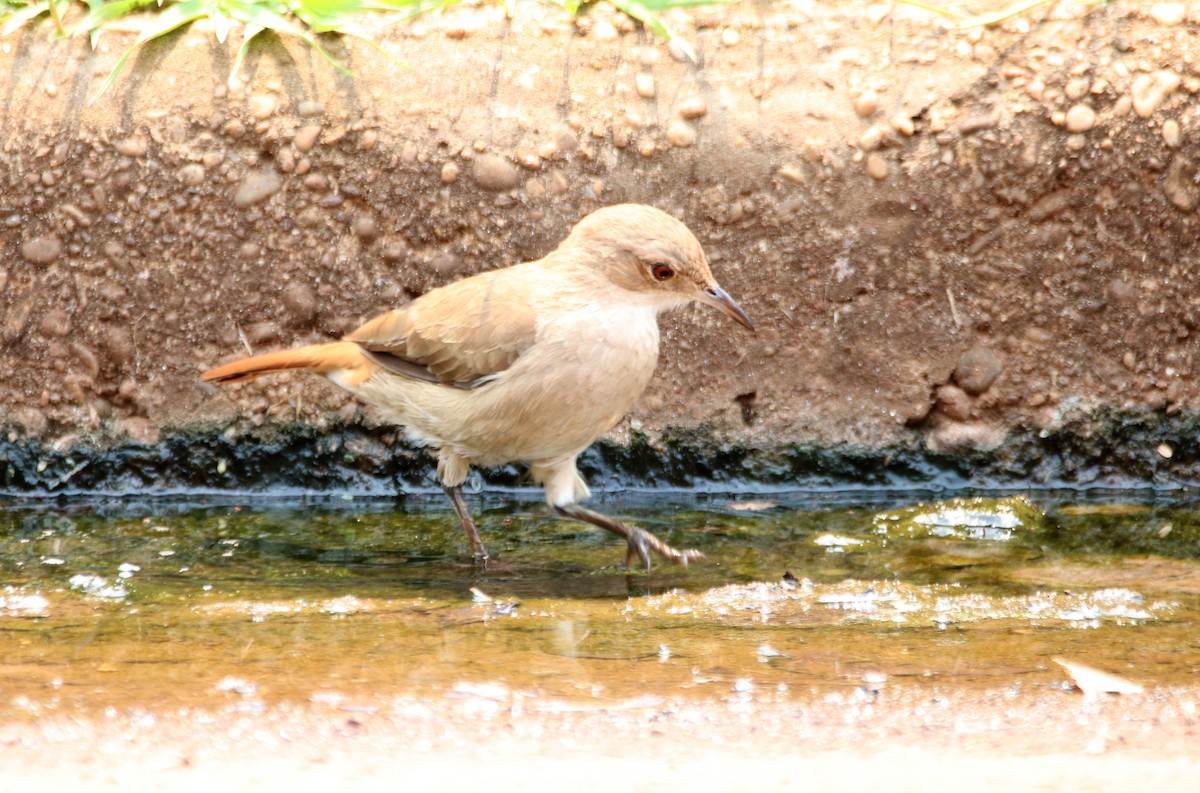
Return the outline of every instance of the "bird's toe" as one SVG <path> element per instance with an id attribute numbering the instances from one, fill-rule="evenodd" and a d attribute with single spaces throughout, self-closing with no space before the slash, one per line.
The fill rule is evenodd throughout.
<path id="1" fill-rule="evenodd" d="M 642 565 L 648 572 L 651 568 L 651 560 L 647 536 L 644 532 L 634 531 L 627 540 L 627 552 L 625 565 L 627 570 L 634 570 L 635 561 L 640 561 Z"/>

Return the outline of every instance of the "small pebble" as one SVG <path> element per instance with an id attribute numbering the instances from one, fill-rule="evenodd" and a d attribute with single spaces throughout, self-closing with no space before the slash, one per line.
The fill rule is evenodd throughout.
<path id="1" fill-rule="evenodd" d="M 864 151 L 872 151 L 879 148 L 882 142 L 884 130 L 878 125 L 873 125 L 860 136 L 858 144 L 860 149 Z"/>
<path id="2" fill-rule="evenodd" d="M 986 391 L 1004 370 L 1004 360 L 996 350 L 982 346 L 977 346 L 965 352 L 959 360 L 953 372 L 953 379 L 967 394 L 978 395 Z"/>
<path id="3" fill-rule="evenodd" d="M 117 142 L 115 145 L 116 150 L 124 156 L 132 158 L 139 158 L 145 156 L 148 150 L 148 142 L 146 138 L 139 133 Z"/>
<path id="4" fill-rule="evenodd" d="M 640 154 L 644 157 L 650 157 L 654 155 L 657 149 L 656 142 L 651 138 L 644 138 L 638 142 L 638 149 Z"/>
<path id="5" fill-rule="evenodd" d="M 1184 3 L 1174 2 L 1161 2 L 1151 5 L 1149 12 L 1151 17 L 1160 24 L 1166 26 L 1178 25 L 1183 21 L 1186 15 L 1186 7 Z"/>
<path id="6" fill-rule="evenodd" d="M 314 292 L 308 285 L 302 282 L 293 280 L 289 282 L 282 291 L 281 298 L 283 304 L 296 324 L 301 325 L 309 324 L 316 318 L 318 310 L 318 303 Z"/>
<path id="7" fill-rule="evenodd" d="M 667 140 L 672 146 L 684 148 L 692 146 L 695 143 L 696 135 L 694 128 L 686 122 L 682 121 L 675 121 L 669 127 L 666 133 Z"/>
<path id="8" fill-rule="evenodd" d="M 947 383 L 937 387 L 935 394 L 938 407 L 944 415 L 953 420 L 960 421 L 967 421 L 971 419 L 972 400 L 965 390 L 953 384 Z"/>
<path id="9" fill-rule="evenodd" d="M 42 319 L 41 326 L 42 331 L 50 335 L 61 337 L 65 337 L 70 334 L 72 327 L 70 315 L 61 309 L 56 309 L 49 310 Z"/>
<path id="10" fill-rule="evenodd" d="M 307 100 L 299 103 L 297 107 L 298 114 L 303 117 L 313 117 L 323 115 L 324 110 L 322 102 L 317 101 Z"/>
<path id="11" fill-rule="evenodd" d="M 252 345 L 256 346 L 267 343 L 279 338 L 281 330 L 278 324 L 269 320 L 259 322 L 251 323 L 242 328 L 247 339 Z"/>
<path id="12" fill-rule="evenodd" d="M 878 154 L 872 153 L 866 159 L 866 171 L 869 176 L 876 180 L 883 180 L 888 176 L 889 168 L 886 160 Z"/>
<path id="13" fill-rule="evenodd" d="M 1080 133 L 1088 131 L 1094 126 L 1096 119 L 1096 113 L 1094 109 L 1088 105 L 1084 104 L 1076 104 L 1067 111 L 1065 118 L 1065 125 L 1068 131 L 1072 133 Z"/>
<path id="14" fill-rule="evenodd" d="M 1077 100 L 1087 95 L 1090 89 L 1090 82 L 1085 78 L 1078 78 L 1069 82 L 1066 86 L 1064 90 L 1067 97 L 1073 100 Z"/>
<path id="15" fill-rule="evenodd" d="M 779 170 L 779 175 L 784 179 L 795 184 L 803 184 L 805 181 L 804 172 L 798 165 L 792 164 L 783 165 Z"/>
<path id="16" fill-rule="evenodd" d="M 612 138 L 613 146 L 619 149 L 626 148 L 630 142 L 630 131 L 629 126 L 621 122 L 615 122 L 612 126 Z"/>
<path id="17" fill-rule="evenodd" d="M 518 164 L 525 169 L 535 171 L 540 169 L 542 165 L 542 157 L 535 151 L 527 147 L 520 147 L 513 153 Z"/>
<path id="18" fill-rule="evenodd" d="M 379 234 L 378 224 L 374 217 L 364 214 L 355 217 L 352 223 L 352 228 L 355 235 L 360 239 L 364 241 L 370 241 L 375 239 Z"/>
<path id="19" fill-rule="evenodd" d="M 101 342 L 103 350 L 108 360 L 116 366 L 120 367 L 133 359 L 135 350 L 132 335 L 128 329 L 118 326 L 108 326 L 101 335 Z M 133 394 L 127 394 L 122 397 L 128 400 Z M 132 391 L 136 394 L 136 385 Z"/>
<path id="20" fill-rule="evenodd" d="M 1162 443 L 1157 446 L 1157 453 L 1165 459 L 1170 459 L 1173 455 L 1173 448 L 1168 444 Z"/>
<path id="21" fill-rule="evenodd" d="M 863 118 L 867 118 L 877 112 L 879 104 L 879 95 L 873 90 L 867 89 L 856 96 L 853 101 L 853 105 L 856 113 Z"/>
<path id="22" fill-rule="evenodd" d="M 179 179 L 185 184 L 189 186 L 198 186 L 205 180 L 205 169 L 203 165 L 199 163 L 190 163 L 181 167 L 178 172 Z"/>
<path id="23" fill-rule="evenodd" d="M 499 192 L 510 190 L 519 186 L 521 179 L 520 172 L 516 165 L 498 155 L 487 153 L 477 156 L 473 162 L 472 174 L 476 182 L 482 189 Z"/>
<path id="24" fill-rule="evenodd" d="M 706 115 L 707 111 L 706 103 L 701 99 L 697 97 L 686 99 L 679 107 L 679 115 L 686 120 L 693 120 Z"/>
<path id="25" fill-rule="evenodd" d="M 553 129 L 552 133 L 554 150 L 548 156 L 544 156 L 543 159 L 548 159 L 560 153 L 566 157 L 577 152 L 579 148 L 579 144 L 578 137 L 574 130 L 567 124 L 560 124 Z M 541 155 L 541 149 L 539 149 L 539 155 Z"/>
<path id="26" fill-rule="evenodd" d="M 1181 75 L 1169 70 L 1160 70 L 1150 74 L 1140 74 L 1134 79 L 1131 90 L 1133 107 L 1138 116 L 1144 119 L 1151 117 L 1154 113 L 1179 86 L 1181 82 Z"/>
<path id="27" fill-rule="evenodd" d="M 455 162 L 448 162 L 441 168 L 440 178 L 442 183 L 447 185 L 452 184 L 456 181 L 460 173 L 460 168 Z"/>
<path id="28" fill-rule="evenodd" d="M 653 98 L 655 95 L 655 85 L 653 75 L 643 72 L 637 74 L 635 78 L 635 87 L 638 95 L 644 98 Z"/>
<path id="29" fill-rule="evenodd" d="M 462 262 L 458 257 L 451 253 L 446 251 L 440 251 L 431 258 L 428 264 L 430 268 L 441 277 L 449 277 L 459 272 L 462 267 Z"/>
<path id="30" fill-rule="evenodd" d="M 301 153 L 309 153 L 314 147 L 321 130 L 320 126 L 316 125 L 306 125 L 297 131 L 293 140 L 295 146 Z"/>
<path id="31" fill-rule="evenodd" d="M 272 169 L 259 169 L 248 172 L 240 182 L 233 199 L 236 208 L 245 208 L 263 202 L 279 191 L 282 186 L 282 178 Z"/>
<path id="32" fill-rule="evenodd" d="M 57 236 L 52 234 L 33 238 L 25 241 L 20 246 L 21 255 L 27 260 L 36 264 L 50 264 L 57 260 L 61 254 L 63 249 L 62 243 Z"/>
<path id="33" fill-rule="evenodd" d="M 1182 136 L 1180 124 L 1175 119 L 1170 119 L 1163 123 L 1162 133 L 1163 139 L 1167 146 L 1174 148 L 1180 147 Z"/>
<path id="34" fill-rule="evenodd" d="M 912 118 L 906 112 L 899 112 L 891 117 L 889 123 L 892 129 L 907 137 L 911 137 L 915 132 L 915 126 Z"/>
<path id="35" fill-rule="evenodd" d="M 278 105 L 278 100 L 273 95 L 267 94 L 259 94 L 250 97 L 247 101 L 247 108 L 251 116 L 258 120 L 264 120 L 272 115 L 275 111 Z"/>
<path id="36" fill-rule="evenodd" d="M 619 34 L 615 26 L 606 20 L 599 20 L 592 28 L 591 33 L 592 37 L 598 41 L 612 41 L 618 38 Z"/>
<path id="37" fill-rule="evenodd" d="M 729 47 L 735 46 L 740 41 L 740 35 L 736 29 L 727 27 L 722 32 L 721 37 L 721 41 L 724 46 Z"/>

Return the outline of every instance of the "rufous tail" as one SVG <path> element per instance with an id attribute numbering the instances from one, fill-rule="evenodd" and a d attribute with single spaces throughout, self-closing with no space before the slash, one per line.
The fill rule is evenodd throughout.
<path id="1" fill-rule="evenodd" d="M 378 367 L 368 359 L 358 344 L 353 342 L 332 342 L 261 354 L 245 358 L 208 370 L 201 375 L 202 380 L 226 383 L 234 383 L 248 381 L 263 375 L 288 370 L 310 370 L 323 375 L 333 375 L 340 384 L 357 385 L 367 379 Z"/>

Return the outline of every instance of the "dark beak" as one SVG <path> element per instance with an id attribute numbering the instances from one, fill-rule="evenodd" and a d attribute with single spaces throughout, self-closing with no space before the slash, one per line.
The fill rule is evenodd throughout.
<path id="1" fill-rule="evenodd" d="M 734 299 L 718 286 L 715 285 L 704 290 L 697 299 L 717 309 L 731 317 L 750 330 L 755 331 L 754 325 Z"/>

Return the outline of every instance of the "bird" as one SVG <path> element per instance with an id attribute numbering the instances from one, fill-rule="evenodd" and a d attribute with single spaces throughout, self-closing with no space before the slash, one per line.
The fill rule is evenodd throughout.
<path id="1" fill-rule="evenodd" d="M 409 439 L 436 454 L 438 478 L 469 541 L 476 564 L 485 567 L 490 558 L 461 489 L 471 467 L 526 463 L 533 481 L 542 485 L 547 503 L 560 516 L 593 524 L 626 540 L 626 569 L 638 562 L 651 569 L 650 551 L 666 560 L 683 565 L 706 558 L 699 550 L 673 548 L 646 530 L 581 506 L 591 492 L 577 468 L 577 456 L 622 419 L 650 381 L 660 352 L 658 314 L 694 302 L 713 307 L 753 332 L 754 323 L 712 275 L 701 243 L 684 223 L 662 210 L 644 204 L 618 204 L 599 208 L 580 219 L 556 248 L 541 259 L 490 270 L 435 288 L 402 306 L 376 316 L 339 340 L 254 355 L 204 371 L 202 381 L 235 383 L 286 370 L 313 371 L 380 411 L 384 419 L 403 426 Z"/>

